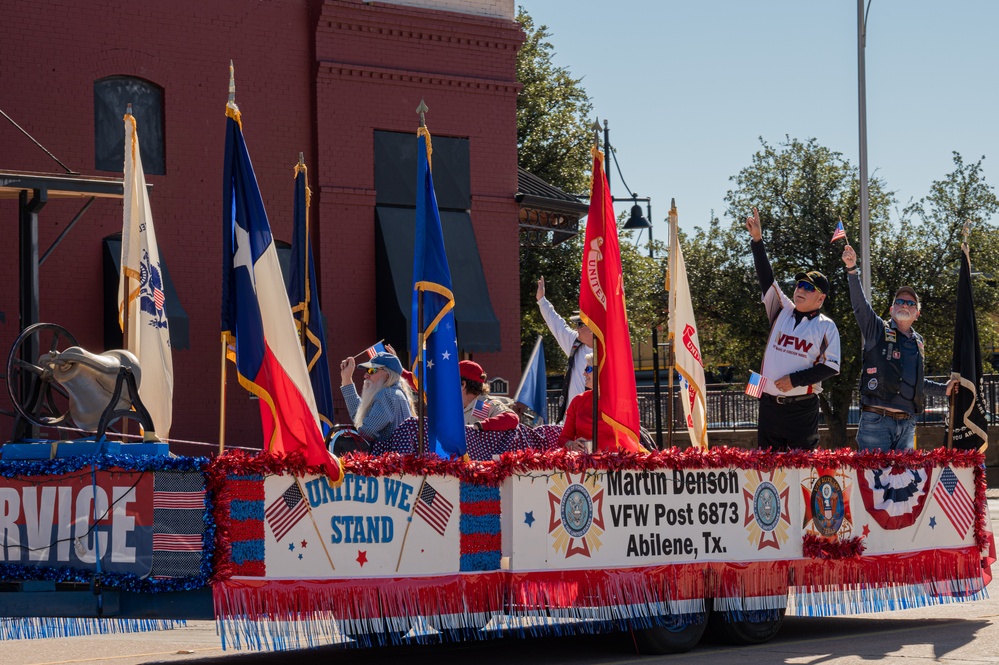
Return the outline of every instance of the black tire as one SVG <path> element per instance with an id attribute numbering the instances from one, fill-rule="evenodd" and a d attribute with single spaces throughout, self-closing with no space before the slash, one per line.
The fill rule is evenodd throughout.
<path id="1" fill-rule="evenodd" d="M 663 626 L 633 631 L 636 644 L 641 655 L 657 655 L 683 653 L 692 650 L 700 641 L 708 624 L 706 615 L 699 615 L 700 622 L 688 624 L 682 627 Z"/>
<path id="2" fill-rule="evenodd" d="M 742 620 L 738 621 L 729 621 L 725 612 L 712 612 L 708 620 L 711 637 L 720 642 L 735 645 L 752 645 L 765 643 L 772 639 L 777 633 L 782 625 L 785 613 L 785 609 L 776 610 L 776 615 L 772 615 L 759 621 Z"/>

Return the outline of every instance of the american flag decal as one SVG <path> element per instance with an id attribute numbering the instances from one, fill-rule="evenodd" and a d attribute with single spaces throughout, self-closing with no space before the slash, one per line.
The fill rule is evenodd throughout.
<path id="1" fill-rule="evenodd" d="M 481 400 L 477 400 L 474 405 L 472 412 L 473 417 L 484 419 L 489 417 L 489 409 L 486 403 Z"/>
<path id="2" fill-rule="evenodd" d="M 955 528 L 962 539 L 965 537 L 975 518 L 974 502 L 961 483 L 949 465 L 942 471 L 938 482 L 933 494 L 944 513 Z"/>
<path id="3" fill-rule="evenodd" d="M 374 345 L 366 349 L 366 353 L 369 359 L 373 359 L 378 353 L 387 352 L 386 348 L 384 347 L 383 343 L 379 342 Z"/>
<path id="4" fill-rule="evenodd" d="M 766 384 L 766 379 L 756 372 L 751 372 L 751 374 L 744 393 L 746 394 L 759 399 L 762 395 Z"/>
<path id="5" fill-rule="evenodd" d="M 277 541 L 281 541 L 286 534 L 308 513 L 308 507 L 298 486 L 298 482 L 294 482 L 265 510 L 265 519 L 270 526 Z"/>
<path id="6" fill-rule="evenodd" d="M 427 522 L 440 535 L 444 536 L 454 506 L 435 490 L 429 483 L 425 482 L 416 505 L 414 512 Z"/>
<path id="7" fill-rule="evenodd" d="M 195 576 L 200 573 L 204 544 L 206 495 L 204 475 L 200 472 L 157 471 L 154 475 L 153 508 L 153 554 L 152 577 L 184 577 Z"/>

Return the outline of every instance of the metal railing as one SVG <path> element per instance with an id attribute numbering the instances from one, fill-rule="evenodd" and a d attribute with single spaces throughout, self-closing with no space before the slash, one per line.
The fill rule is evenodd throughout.
<path id="1" fill-rule="evenodd" d="M 758 400 L 744 393 L 745 383 L 709 385 L 707 389 L 707 416 L 709 429 L 757 429 Z M 926 409 L 917 418 L 917 424 L 931 426 L 945 426 L 949 400 L 945 397 L 926 396 Z M 993 423 L 999 423 L 999 373 L 983 376 L 983 393 L 987 409 Z M 639 414 L 642 426 L 651 431 L 654 427 L 654 416 L 655 400 L 653 387 L 639 386 L 638 391 Z M 681 397 L 675 389 L 673 397 L 673 409 L 674 431 L 685 428 Z M 553 422 L 557 412 L 559 391 L 549 390 L 547 398 L 548 422 Z M 854 392 L 847 424 L 856 425 L 859 421 L 859 392 Z M 668 424 L 667 419 L 669 395 L 663 386 L 661 405 L 664 431 Z M 948 377 L 929 377 L 936 381 L 945 382 Z"/>

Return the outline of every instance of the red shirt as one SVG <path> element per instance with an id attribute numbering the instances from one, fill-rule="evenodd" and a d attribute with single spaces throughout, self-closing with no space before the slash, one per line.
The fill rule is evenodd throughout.
<path id="1" fill-rule="evenodd" d="M 568 442 L 581 438 L 591 441 L 593 434 L 593 392 L 589 389 L 573 398 L 568 407 L 562 431 L 558 441 L 559 445 L 564 447 Z M 598 448 L 602 451 L 617 451 L 617 446 L 615 432 L 611 426 L 602 420 L 598 426 Z"/>

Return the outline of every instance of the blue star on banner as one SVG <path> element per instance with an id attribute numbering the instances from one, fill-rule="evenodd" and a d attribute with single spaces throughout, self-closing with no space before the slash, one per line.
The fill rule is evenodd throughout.
<path id="1" fill-rule="evenodd" d="M 536 521 L 533 515 L 533 511 L 525 512 L 525 516 L 524 523 L 528 525 L 528 528 L 532 526 L 534 521 Z"/>
<path id="2" fill-rule="evenodd" d="M 293 543 L 289 543 L 288 547 L 289 551 L 294 551 L 295 549 L 295 544 Z"/>
<path id="3" fill-rule="evenodd" d="M 931 529 L 935 528 L 936 524 L 936 520 L 935 516 L 931 516 L 929 523 L 929 525 Z"/>

